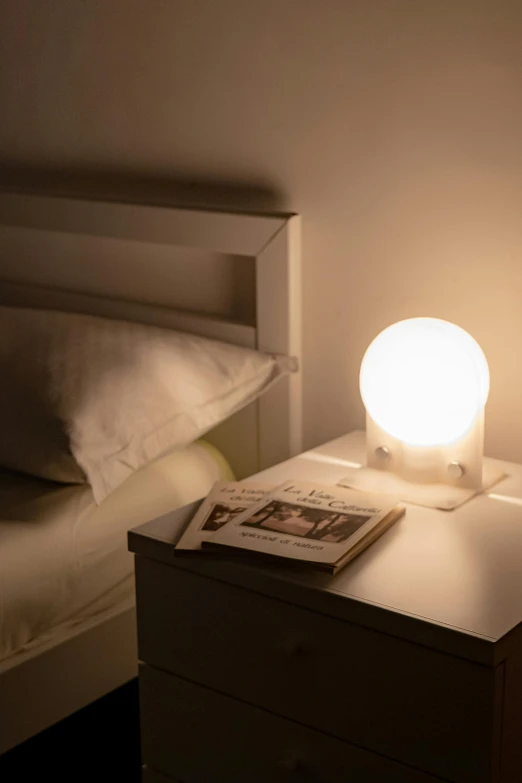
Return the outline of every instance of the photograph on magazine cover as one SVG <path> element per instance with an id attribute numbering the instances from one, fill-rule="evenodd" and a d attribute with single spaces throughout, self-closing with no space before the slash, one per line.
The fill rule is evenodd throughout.
<path id="1" fill-rule="evenodd" d="M 230 505 L 223 503 L 216 503 L 209 507 L 207 515 L 202 522 L 199 529 L 203 531 L 215 531 L 221 528 L 221 527 L 246 510 L 247 506 L 234 505 Z"/>
<path id="2" fill-rule="evenodd" d="M 344 543 L 368 521 L 368 515 L 338 512 L 321 508 L 312 508 L 303 505 L 271 500 L 240 525 L 244 526 L 272 531 L 314 540 L 335 543 Z"/>

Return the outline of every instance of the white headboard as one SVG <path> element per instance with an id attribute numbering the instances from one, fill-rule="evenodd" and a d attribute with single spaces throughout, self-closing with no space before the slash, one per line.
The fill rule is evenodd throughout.
<path id="1" fill-rule="evenodd" d="M 0 194 L 0 303 L 88 313 L 178 329 L 266 351 L 301 357 L 300 293 L 300 222 L 298 216 L 256 215 L 28 195 Z M 238 476 L 243 477 L 301 451 L 301 374 L 297 373 L 282 379 L 262 397 L 205 437 L 224 451 Z"/>

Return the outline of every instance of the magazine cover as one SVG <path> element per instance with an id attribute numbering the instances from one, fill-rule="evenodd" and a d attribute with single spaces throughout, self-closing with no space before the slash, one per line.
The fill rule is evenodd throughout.
<path id="1" fill-rule="evenodd" d="M 353 548 L 359 552 L 363 547 L 363 542 L 370 543 L 404 513 L 404 508 L 397 505 L 395 498 L 358 492 L 334 486 L 330 487 L 309 482 L 288 481 L 236 517 L 230 524 L 220 529 L 210 538 L 205 546 L 219 546 L 238 547 L 277 556 L 333 566 L 343 561 Z"/>
<path id="2" fill-rule="evenodd" d="M 221 481 L 215 483 L 176 545 L 175 549 L 199 549 L 203 541 L 209 539 L 215 532 L 256 503 L 273 488 L 273 485 L 249 482 L 233 482 Z"/>

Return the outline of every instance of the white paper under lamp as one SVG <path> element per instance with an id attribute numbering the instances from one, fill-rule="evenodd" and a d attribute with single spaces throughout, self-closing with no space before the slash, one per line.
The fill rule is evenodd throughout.
<path id="1" fill-rule="evenodd" d="M 379 334 L 369 346 L 362 361 L 360 375 L 361 394 L 366 410 L 367 465 L 341 482 L 362 489 L 399 494 L 403 500 L 446 509 L 453 508 L 502 478 L 483 460 L 484 408 L 489 392 L 489 371 L 486 357 L 477 342 L 463 329 L 449 322 L 433 318 L 413 318 L 396 323 Z"/>

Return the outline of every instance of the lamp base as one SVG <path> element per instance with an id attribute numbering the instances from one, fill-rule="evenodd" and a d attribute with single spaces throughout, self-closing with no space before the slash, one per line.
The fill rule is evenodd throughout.
<path id="1" fill-rule="evenodd" d="M 507 476 L 500 471 L 492 461 L 485 459 L 482 468 L 482 488 L 467 488 L 439 483 L 421 484 L 410 482 L 392 473 L 379 470 L 365 466 L 351 470 L 349 474 L 339 481 L 338 485 L 359 490 L 365 492 L 393 495 L 403 502 L 450 511 L 460 506 L 475 496 L 486 491 Z"/>

